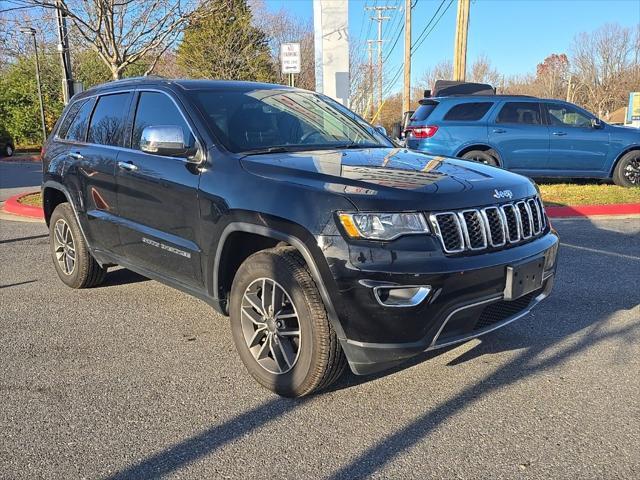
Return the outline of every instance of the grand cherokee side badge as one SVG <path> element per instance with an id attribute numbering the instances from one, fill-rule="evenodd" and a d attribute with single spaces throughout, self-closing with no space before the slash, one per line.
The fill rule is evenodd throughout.
<path id="1" fill-rule="evenodd" d="M 507 198 L 510 199 L 514 196 L 511 190 L 502 190 L 498 191 L 496 188 L 494 191 L 493 197 L 497 199 Z"/>

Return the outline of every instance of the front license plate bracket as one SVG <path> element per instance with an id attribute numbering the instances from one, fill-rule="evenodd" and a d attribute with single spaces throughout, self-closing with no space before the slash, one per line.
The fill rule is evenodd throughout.
<path id="1" fill-rule="evenodd" d="M 544 267 L 544 255 L 533 260 L 515 265 L 510 265 L 506 267 L 506 282 L 503 294 L 505 300 L 509 301 L 514 300 L 523 296 L 542 287 Z"/>

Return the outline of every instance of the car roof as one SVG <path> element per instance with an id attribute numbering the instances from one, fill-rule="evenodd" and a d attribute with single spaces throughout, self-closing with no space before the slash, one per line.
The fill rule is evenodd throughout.
<path id="1" fill-rule="evenodd" d="M 512 100 L 535 101 L 549 101 L 567 103 L 562 100 L 541 98 L 529 95 L 505 94 L 498 94 L 494 95 L 454 95 L 435 97 L 426 97 L 421 100 L 431 100 L 439 102 L 446 101 L 469 100 L 480 100 L 484 101 L 497 100 Z"/>
<path id="2" fill-rule="evenodd" d="M 292 87 L 281 85 L 267 83 L 243 81 L 221 80 L 202 80 L 180 79 L 168 79 L 163 77 L 149 76 L 144 77 L 133 77 L 109 82 L 94 86 L 78 95 L 78 98 L 115 89 L 126 87 L 153 86 L 175 86 L 185 90 L 220 89 L 246 91 L 261 89 L 291 89 Z"/>

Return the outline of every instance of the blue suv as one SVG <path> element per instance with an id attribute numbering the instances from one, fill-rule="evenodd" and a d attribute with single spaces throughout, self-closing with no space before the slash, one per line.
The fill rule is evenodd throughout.
<path id="1" fill-rule="evenodd" d="M 532 177 L 572 177 L 613 179 L 616 184 L 627 187 L 640 186 L 640 129 L 608 125 L 586 110 L 565 101 L 522 96 L 484 95 L 425 97 L 411 117 L 405 131 L 407 148 L 434 154 L 459 157 L 497 166 Z"/>

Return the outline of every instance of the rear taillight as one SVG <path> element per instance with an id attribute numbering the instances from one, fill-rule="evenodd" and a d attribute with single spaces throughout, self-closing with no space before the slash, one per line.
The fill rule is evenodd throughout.
<path id="1" fill-rule="evenodd" d="M 434 136 L 438 129 L 438 126 L 408 126 L 407 129 L 408 134 L 415 138 L 422 139 L 426 138 L 430 138 Z"/>

